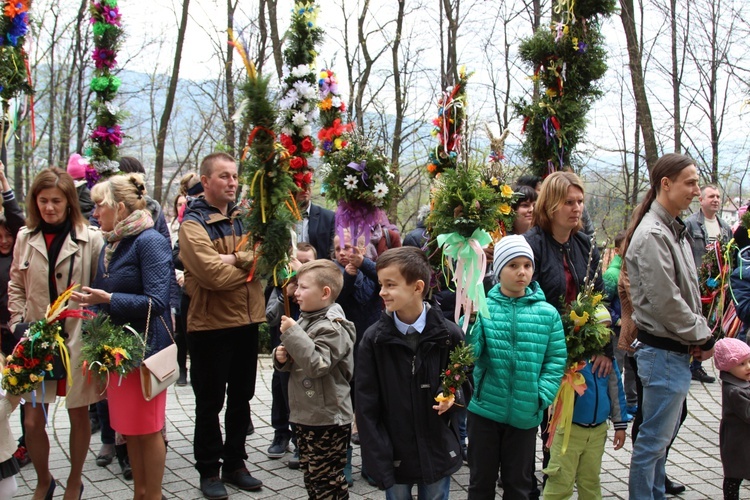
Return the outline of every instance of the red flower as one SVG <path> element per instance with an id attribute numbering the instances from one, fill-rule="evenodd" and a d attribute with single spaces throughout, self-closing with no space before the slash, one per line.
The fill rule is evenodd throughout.
<path id="1" fill-rule="evenodd" d="M 451 376 L 449 375 L 451 375 L 451 371 L 452 370 L 448 369 L 445 371 L 445 375 Z"/>
<path id="2" fill-rule="evenodd" d="M 295 173 L 293 177 L 294 177 L 294 181 L 296 185 L 302 189 L 309 185 L 312 181 L 312 172 L 308 171 L 304 173 Z"/>
<path id="3" fill-rule="evenodd" d="M 314 146 L 310 137 L 308 136 L 303 139 L 301 143 L 301 147 L 302 151 L 306 153 L 310 153 L 314 150 Z"/>
<path id="4" fill-rule="evenodd" d="M 304 168 L 307 166 L 307 161 L 304 157 L 295 156 L 290 159 L 290 166 L 292 169 L 297 170 Z"/>
<path id="5" fill-rule="evenodd" d="M 289 153 L 290 154 L 294 154 L 296 152 L 297 148 L 294 144 L 294 142 L 291 137 L 285 134 L 281 134 L 280 137 L 280 141 L 282 145 L 286 148 Z"/>
<path id="6" fill-rule="evenodd" d="M 449 389 L 452 394 L 455 394 L 456 390 L 456 388 L 454 387 L 450 387 Z"/>

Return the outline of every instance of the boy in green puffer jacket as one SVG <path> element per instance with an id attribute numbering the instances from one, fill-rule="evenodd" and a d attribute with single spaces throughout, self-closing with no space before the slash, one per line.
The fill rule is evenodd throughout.
<path id="1" fill-rule="evenodd" d="M 558 311 L 546 302 L 544 294 L 537 283 L 531 281 L 534 269 L 533 250 L 522 236 L 505 236 L 495 245 L 493 271 L 499 282 L 488 293 L 489 317 L 478 316 L 467 338 L 473 346 L 476 359 L 473 375 L 475 391 L 468 407 L 468 453 L 470 473 L 469 499 L 495 499 L 495 483 L 500 467 L 505 499 L 530 498 L 533 486 L 536 429 L 541 422 L 544 410 L 552 403 L 560 385 L 567 357 L 564 332 Z"/>

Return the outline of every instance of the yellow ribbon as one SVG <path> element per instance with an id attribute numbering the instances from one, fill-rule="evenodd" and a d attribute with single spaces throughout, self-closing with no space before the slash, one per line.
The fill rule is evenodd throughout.
<path id="1" fill-rule="evenodd" d="M 586 361 L 581 361 L 567 369 L 563 376 L 562 382 L 552 405 L 553 413 L 548 425 L 549 433 L 549 437 L 545 446 L 550 449 L 553 439 L 558 426 L 562 428 L 563 434 L 562 455 L 566 452 L 570 436 L 570 430 L 572 423 L 575 399 L 577 393 L 580 397 L 584 393 L 587 387 L 583 376 L 580 372 L 586 365 Z"/>
<path id="2" fill-rule="evenodd" d="M 255 183 L 260 175 L 259 202 L 261 210 L 262 220 L 264 224 L 266 223 L 265 206 L 266 202 L 265 197 L 265 191 L 264 187 L 263 176 L 265 171 L 263 169 L 259 169 L 255 174 L 251 182 L 250 191 L 253 195 L 255 192 L 254 187 Z"/>
<path id="3" fill-rule="evenodd" d="M 69 351 L 66 345 L 64 340 L 59 333 L 55 333 L 54 338 L 58 345 L 61 359 L 66 372 L 66 378 L 68 386 L 71 387 L 72 385 L 72 378 L 70 362 L 70 356 Z"/>

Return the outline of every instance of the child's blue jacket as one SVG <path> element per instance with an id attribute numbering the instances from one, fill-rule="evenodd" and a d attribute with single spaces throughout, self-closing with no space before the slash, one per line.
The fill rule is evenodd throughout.
<path id="1" fill-rule="evenodd" d="M 573 423 L 591 426 L 603 423 L 610 417 L 616 430 L 627 429 L 627 422 L 626 401 L 617 363 L 613 360 L 612 370 L 609 376 L 604 377 L 592 374 L 590 361 L 580 372 L 586 381 L 587 388 L 582 396 L 576 395 L 573 417 Z"/>

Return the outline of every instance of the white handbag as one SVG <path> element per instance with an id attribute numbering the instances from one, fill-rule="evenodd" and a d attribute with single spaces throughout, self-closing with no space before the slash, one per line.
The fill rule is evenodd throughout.
<path id="1" fill-rule="evenodd" d="M 145 359 L 145 351 L 147 343 L 151 311 L 151 300 L 149 297 L 149 305 L 144 342 L 144 358 L 140 367 L 140 373 L 142 393 L 145 400 L 150 401 L 155 397 L 177 381 L 179 377 L 179 369 L 177 359 L 177 347 L 175 343 L 170 329 L 166 324 L 162 317 L 159 318 L 172 339 L 173 343 L 167 347 Z"/>

